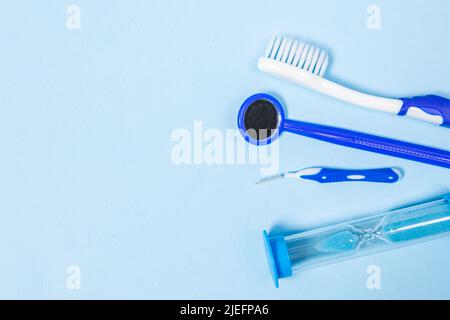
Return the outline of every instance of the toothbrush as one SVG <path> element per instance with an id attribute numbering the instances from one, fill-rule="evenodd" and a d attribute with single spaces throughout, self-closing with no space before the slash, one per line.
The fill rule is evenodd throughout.
<path id="1" fill-rule="evenodd" d="M 375 110 L 418 119 L 435 124 L 450 127 L 450 100 L 446 98 L 434 95 L 421 96 L 410 98 L 393 99 L 375 96 L 356 91 L 333 82 L 324 78 L 323 77 L 329 64 L 329 58 L 327 52 L 315 46 L 296 40 L 284 37 L 278 36 L 271 41 L 265 52 L 265 57 L 261 57 L 258 62 L 258 68 L 264 72 L 295 83 L 351 104 Z"/>
<path id="2" fill-rule="evenodd" d="M 262 178 L 255 183 L 260 184 L 270 182 L 275 180 L 287 178 L 301 180 L 308 180 L 315 181 L 319 183 L 357 182 L 355 181 L 382 183 L 394 183 L 400 180 L 402 176 L 401 170 L 397 168 L 391 168 L 369 169 L 365 170 L 349 169 L 314 167 L 292 172 L 284 173 L 278 175 Z"/>

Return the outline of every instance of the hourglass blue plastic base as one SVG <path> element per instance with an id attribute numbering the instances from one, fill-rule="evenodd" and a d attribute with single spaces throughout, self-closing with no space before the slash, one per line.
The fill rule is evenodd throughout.
<path id="1" fill-rule="evenodd" d="M 276 288 L 280 287 L 278 279 L 288 277 L 292 275 L 292 268 L 287 247 L 283 236 L 269 236 L 267 231 L 263 231 L 263 235 L 266 253 L 267 258 L 273 281 Z"/>

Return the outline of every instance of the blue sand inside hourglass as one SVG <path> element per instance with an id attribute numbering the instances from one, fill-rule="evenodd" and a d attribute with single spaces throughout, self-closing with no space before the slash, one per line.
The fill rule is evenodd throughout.
<path id="1" fill-rule="evenodd" d="M 378 239 L 384 240 L 387 242 L 402 242 L 431 236 L 447 232 L 450 232 L 450 205 L 448 202 L 426 208 L 422 208 L 416 211 L 408 211 L 388 217 L 377 230 L 371 230 L 372 234 L 377 234 Z M 314 247 L 317 250 L 324 253 L 338 253 L 349 252 L 356 249 L 360 241 L 366 244 L 372 244 L 370 235 L 367 230 L 363 230 L 359 229 L 363 234 L 358 234 L 349 230 L 340 231 L 326 237 L 317 243 Z M 354 225 L 354 229 L 358 230 Z"/>
<path id="2" fill-rule="evenodd" d="M 434 235 L 450 231 L 450 204 L 446 203 L 427 209 L 419 215 L 413 213 L 407 212 L 404 213 L 391 219 L 386 220 L 381 230 L 383 237 L 390 241 L 395 242 L 406 241 Z"/>
<path id="3" fill-rule="evenodd" d="M 335 253 L 346 252 L 351 251 L 355 249 L 359 238 L 359 236 L 348 230 L 346 230 L 334 234 L 324 239 L 315 245 L 315 249 L 321 252 L 328 253 Z"/>

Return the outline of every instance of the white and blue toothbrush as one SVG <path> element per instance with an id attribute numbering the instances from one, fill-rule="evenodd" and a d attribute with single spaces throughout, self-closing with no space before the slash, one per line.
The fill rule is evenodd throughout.
<path id="1" fill-rule="evenodd" d="M 315 181 L 319 183 L 357 182 L 389 183 L 394 183 L 398 181 L 402 178 L 402 171 L 398 168 L 388 168 L 366 169 L 343 169 L 335 168 L 316 167 L 312 168 L 309 168 L 298 171 L 294 171 L 290 172 L 262 178 L 255 183 L 260 184 L 280 179 L 289 178 L 299 180 L 308 180 Z"/>
<path id="2" fill-rule="evenodd" d="M 258 68 L 264 72 L 284 79 L 309 88 L 321 93 L 335 98 L 351 104 L 375 110 L 418 119 L 439 125 L 450 127 L 450 100 L 446 98 L 435 95 L 431 95 L 408 98 L 393 99 L 374 96 L 353 90 L 323 78 L 325 72 L 329 64 L 329 58 L 327 52 L 310 44 L 301 41 L 279 36 L 273 39 L 269 44 L 266 51 L 265 56 L 260 58 L 258 62 Z"/>

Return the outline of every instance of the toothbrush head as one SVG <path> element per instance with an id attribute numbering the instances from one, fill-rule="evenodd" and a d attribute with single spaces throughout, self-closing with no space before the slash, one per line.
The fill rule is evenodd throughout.
<path id="1" fill-rule="evenodd" d="M 329 57 L 327 52 L 313 45 L 300 41 L 285 37 L 277 36 L 270 41 L 265 53 L 265 57 L 269 59 L 275 60 L 292 65 L 299 68 L 321 77 L 323 76 L 329 64 Z"/>

